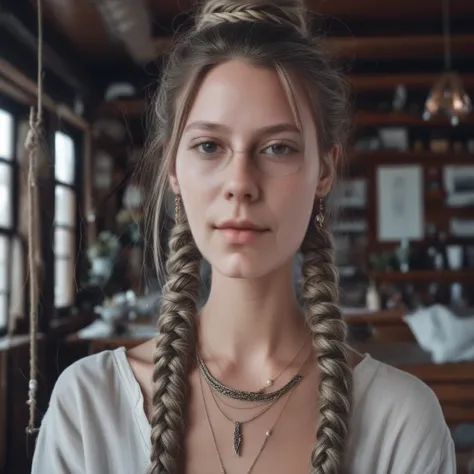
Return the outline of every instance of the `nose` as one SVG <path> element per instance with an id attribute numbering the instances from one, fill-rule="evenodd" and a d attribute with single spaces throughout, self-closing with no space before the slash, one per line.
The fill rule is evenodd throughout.
<path id="1" fill-rule="evenodd" d="M 235 153 L 226 170 L 225 183 L 223 187 L 224 195 L 225 199 L 231 201 L 253 202 L 257 200 L 259 196 L 259 188 L 257 172 L 254 168 L 251 158 L 247 153 Z"/>

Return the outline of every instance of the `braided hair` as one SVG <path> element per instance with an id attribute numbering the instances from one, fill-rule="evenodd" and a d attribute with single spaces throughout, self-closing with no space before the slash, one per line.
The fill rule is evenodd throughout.
<path id="1" fill-rule="evenodd" d="M 169 185 L 169 173 L 173 170 L 178 146 L 193 100 L 206 73 L 215 66 L 236 57 L 242 58 L 252 64 L 276 69 L 285 85 L 285 91 L 294 89 L 291 79 L 296 77 L 304 83 L 318 132 L 318 144 L 321 156 L 327 156 L 335 146 L 343 151 L 349 128 L 348 90 L 341 74 L 325 53 L 321 41 L 313 36 L 303 2 L 299 0 L 258 0 L 241 2 L 236 0 L 208 0 L 196 17 L 195 26 L 178 38 L 172 49 L 150 112 L 151 126 L 143 164 L 150 191 L 146 214 L 149 218 L 147 229 L 157 270 L 166 278 L 154 359 L 151 463 L 147 474 L 179 474 L 183 472 L 184 448 L 188 400 L 188 376 L 195 349 L 197 304 L 201 255 L 195 244 L 184 210 L 171 232 L 166 267 L 160 249 L 160 232 Z M 329 231 L 311 220 L 301 248 L 304 260 L 302 294 L 321 373 L 318 399 L 319 405 L 319 420 L 311 462 L 313 474 L 342 474 L 351 411 L 352 379 L 345 348 L 345 327 L 338 305 L 338 277 L 333 261 L 333 245 Z M 290 93 L 293 108 L 297 110 Z"/>

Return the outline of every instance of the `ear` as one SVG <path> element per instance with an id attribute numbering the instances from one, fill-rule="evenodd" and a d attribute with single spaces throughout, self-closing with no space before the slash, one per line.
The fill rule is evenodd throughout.
<path id="1" fill-rule="evenodd" d="M 176 173 L 176 167 L 174 161 L 173 163 L 169 163 L 168 170 L 168 177 L 170 185 L 171 188 L 174 194 L 180 194 L 180 190 L 178 181 Z M 168 144 L 168 142 L 166 141 L 163 146 L 163 156 L 167 156 L 166 155 Z"/>
<path id="2" fill-rule="evenodd" d="M 320 171 L 320 175 L 316 193 L 317 197 L 325 197 L 329 192 L 334 184 L 335 180 L 341 153 L 340 145 L 334 145 L 328 153 L 322 157 Z"/>
<path id="3" fill-rule="evenodd" d="M 175 195 L 176 194 L 180 194 L 180 190 L 179 183 L 175 172 L 174 170 L 169 172 L 169 181 L 171 188 Z"/>

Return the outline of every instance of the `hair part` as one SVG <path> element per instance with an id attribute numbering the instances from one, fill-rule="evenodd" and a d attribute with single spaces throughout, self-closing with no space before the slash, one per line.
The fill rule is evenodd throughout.
<path id="1" fill-rule="evenodd" d="M 256 66 L 272 68 L 277 72 L 296 118 L 300 123 L 295 91 L 297 82 L 304 90 L 311 104 L 318 135 L 318 146 L 323 160 L 335 146 L 343 151 L 349 129 L 347 88 L 341 75 L 327 58 L 319 43 L 312 38 L 305 20 L 307 14 L 298 0 L 266 0 L 242 2 L 231 0 L 211 0 L 204 5 L 193 29 L 177 41 L 172 51 L 150 111 L 151 126 L 143 164 L 143 171 L 149 190 L 146 212 L 149 219 L 145 230 L 151 245 L 158 276 L 166 277 L 155 355 L 151 464 L 149 474 L 180 474 L 187 414 L 188 371 L 195 349 L 197 302 L 201 256 L 194 241 L 182 206 L 183 221 L 176 224 L 172 232 L 166 269 L 163 265 L 160 240 L 163 218 L 166 212 L 164 204 L 169 193 L 169 174 L 174 171 L 177 149 L 192 105 L 204 77 L 213 67 L 234 59 L 241 59 Z M 304 256 L 303 275 L 303 297 L 320 368 L 319 407 L 320 413 L 316 442 L 311 459 L 314 474 L 339 474 L 343 472 L 345 448 L 347 443 L 352 391 L 351 375 L 345 349 L 345 326 L 338 305 L 338 276 L 333 261 L 333 247 L 329 232 L 319 228 L 311 220 L 301 249 Z"/>

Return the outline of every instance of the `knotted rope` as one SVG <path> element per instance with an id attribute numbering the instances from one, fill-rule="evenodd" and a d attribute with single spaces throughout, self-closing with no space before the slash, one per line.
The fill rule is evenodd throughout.
<path id="1" fill-rule="evenodd" d="M 30 109 L 29 130 L 25 142 L 25 147 L 28 152 L 29 159 L 28 178 L 28 259 L 30 288 L 29 314 L 30 346 L 30 378 L 28 388 L 29 422 L 26 431 L 28 435 L 34 435 L 38 430 L 36 426 L 36 397 L 38 385 L 37 378 L 37 343 L 38 321 L 37 313 L 38 307 L 38 256 L 36 222 L 35 213 L 37 198 L 36 170 L 38 158 L 41 148 L 43 106 L 42 99 L 43 91 L 42 68 L 43 37 L 42 24 L 42 0 L 37 0 L 38 42 L 38 66 L 37 89 L 37 109 L 35 114 L 34 106 Z"/>

